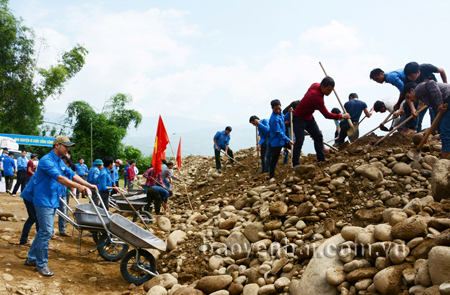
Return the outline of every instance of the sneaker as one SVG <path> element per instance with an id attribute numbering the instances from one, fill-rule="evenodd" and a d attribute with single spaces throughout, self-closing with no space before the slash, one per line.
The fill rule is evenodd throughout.
<path id="1" fill-rule="evenodd" d="M 36 261 L 32 261 L 28 259 L 27 259 L 24 264 L 24 265 L 29 266 L 36 266 Z"/>
<path id="2" fill-rule="evenodd" d="M 42 275 L 45 276 L 53 276 L 54 274 L 55 273 L 51 272 L 47 265 L 43 267 L 40 267 L 36 265 L 35 269 Z"/>
<path id="3" fill-rule="evenodd" d="M 222 170 L 220 169 L 218 169 L 218 173 L 222 173 Z"/>
<path id="4" fill-rule="evenodd" d="M 16 197 L 16 194 L 12 194 L 13 197 Z"/>

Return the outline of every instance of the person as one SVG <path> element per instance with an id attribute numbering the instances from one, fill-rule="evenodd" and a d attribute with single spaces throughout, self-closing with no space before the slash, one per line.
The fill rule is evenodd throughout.
<path id="1" fill-rule="evenodd" d="M 36 169 L 35 164 L 34 166 L 34 161 L 36 161 L 37 157 L 36 155 L 32 154 L 30 159 L 27 163 L 26 178 L 26 183 L 27 185 L 29 181 L 34 173 Z"/>
<path id="2" fill-rule="evenodd" d="M 386 73 L 379 68 L 375 68 L 370 73 L 370 78 L 376 82 L 382 84 L 386 82 L 396 87 L 399 91 L 399 97 L 397 102 L 394 106 L 394 110 L 399 110 L 402 100 L 403 102 L 402 93 L 404 85 L 405 74 L 403 69 L 400 69 Z M 407 135 L 416 133 L 416 128 L 417 122 L 416 118 L 418 114 L 416 110 L 418 103 L 415 104 L 409 100 L 407 100 L 407 104 L 403 104 L 403 109 L 401 113 L 404 113 L 403 118 L 400 120 L 403 121 L 412 115 L 416 116 L 410 120 L 405 124 L 403 128 L 398 131 L 401 133 Z"/>
<path id="3" fill-rule="evenodd" d="M 56 188 L 56 183 L 58 182 L 65 186 L 78 188 L 81 193 L 86 193 L 91 189 L 97 189 L 96 186 L 88 183 L 78 176 L 62 162 L 61 157 L 65 155 L 70 147 L 76 145 L 71 142 L 68 137 L 60 135 L 55 138 L 52 150 L 41 159 L 34 177 L 34 194 L 33 201 L 39 226 L 39 230 L 34 240 L 28 253 L 28 257 L 24 264 L 28 266 L 35 266 L 35 268 L 42 276 L 52 276 L 53 274 L 47 265 L 48 259 L 48 245 L 53 232 L 53 223 L 56 211 L 59 206 L 58 194 L 57 190 L 48 188 Z"/>
<path id="4" fill-rule="evenodd" d="M 150 214 L 152 211 L 151 203 L 155 204 L 154 205 L 156 215 L 160 215 L 161 204 L 163 206 L 164 214 L 165 216 L 167 213 L 167 204 L 169 197 L 173 195 L 173 192 L 162 187 L 158 186 L 152 186 L 154 187 L 149 187 L 146 193 L 147 197 L 146 199 L 148 203 L 144 206 L 144 210 L 149 212 Z"/>
<path id="5" fill-rule="evenodd" d="M 257 144 L 257 149 L 260 150 L 261 168 L 260 174 L 263 173 L 269 172 L 270 163 L 271 159 L 272 153 L 271 147 L 269 142 L 270 132 L 269 122 L 266 118 L 261 120 L 255 115 L 250 117 L 249 122 L 256 127 L 257 127 L 259 135 L 259 140 Z"/>
<path id="6" fill-rule="evenodd" d="M 8 150 L 7 148 L 3 148 L 3 151 L 0 156 L 0 163 L 2 163 L 4 158 L 7 157 L 8 157 Z M 3 172 L 3 170 L 0 170 L 0 181 L 2 180 Z"/>
<path id="7" fill-rule="evenodd" d="M 312 84 L 305 95 L 300 101 L 294 112 L 294 132 L 296 139 L 294 146 L 293 157 L 293 166 L 295 167 L 299 165 L 299 160 L 304 140 L 305 132 L 303 131 L 307 130 L 314 141 L 314 146 L 316 153 L 317 159 L 319 162 L 326 161 L 325 157 L 323 140 L 323 136 L 314 118 L 313 113 L 317 110 L 319 110 L 325 118 L 338 120 L 351 118 L 348 113 L 342 114 L 334 114 L 329 112 L 325 106 L 324 97 L 330 95 L 334 88 L 335 84 L 334 80 L 330 77 L 325 77 L 321 82 Z"/>
<path id="8" fill-rule="evenodd" d="M 96 159 L 93 164 L 93 166 L 89 171 L 87 177 L 87 182 L 94 185 L 98 185 L 98 178 L 103 165 L 103 161 L 100 159 Z"/>
<path id="9" fill-rule="evenodd" d="M 426 105 L 433 108 L 439 112 L 442 113 L 441 130 L 440 138 L 442 142 L 441 159 L 447 159 L 450 155 L 450 114 L 446 105 L 450 102 L 450 85 L 445 83 L 438 83 L 433 80 L 427 80 L 429 81 L 418 84 L 414 82 L 409 82 L 405 87 L 403 93 L 405 97 L 410 99 L 413 101 L 422 101 Z"/>
<path id="10" fill-rule="evenodd" d="M 167 167 L 167 163 L 168 163 L 166 159 L 162 159 L 161 162 L 162 162 L 161 166 L 161 170 L 165 169 Z"/>
<path id="11" fill-rule="evenodd" d="M 368 118 L 370 118 L 372 114 L 367 108 L 367 104 L 359 99 L 357 93 L 350 93 L 349 97 L 349 101 L 344 104 L 345 110 L 350 114 L 351 118 L 351 122 L 354 124 L 359 122 L 361 115 L 363 111 Z M 344 142 L 347 135 L 347 130 L 352 127 L 349 124 L 348 120 L 341 120 L 340 125 L 340 132 L 338 140 L 338 146 L 341 146 Z"/>
<path id="12" fill-rule="evenodd" d="M 115 186 L 111 177 L 112 176 L 111 172 L 114 166 L 114 161 L 112 157 L 107 157 L 103 159 L 104 166 L 100 173 L 98 180 L 98 190 L 102 201 L 106 208 L 109 209 L 109 196 L 112 190 L 118 191 L 118 187 Z M 103 208 L 99 201 L 97 196 L 94 196 L 94 202 L 99 206 Z"/>
<path id="13" fill-rule="evenodd" d="M 22 192 L 23 191 L 26 185 L 26 179 L 27 163 L 28 161 L 26 157 L 27 151 L 23 150 L 22 149 L 21 155 L 17 160 L 17 176 L 16 183 L 13 190 L 12 195 L 15 196 L 20 187 Z"/>
<path id="14" fill-rule="evenodd" d="M 435 77 L 434 73 L 439 73 L 443 82 L 443 83 L 447 83 L 447 77 L 444 69 L 435 66 L 431 64 L 420 64 L 420 65 L 416 62 L 411 62 L 406 64 L 404 68 L 404 72 L 406 77 L 404 83 L 414 82 L 418 84 L 431 79 L 437 82 L 436 75 Z M 420 132 L 422 129 L 422 124 L 426 111 L 422 111 L 424 112 L 419 113 L 417 120 L 417 132 Z M 437 114 L 436 110 L 429 106 L 430 124 L 432 124 Z M 420 102 L 419 107 L 420 109 L 423 105 L 423 102 Z"/>
<path id="15" fill-rule="evenodd" d="M 67 193 L 68 188 L 62 184 L 57 182 L 58 190 L 59 206 L 59 210 L 63 213 L 67 215 L 68 209 L 66 205 L 67 204 L 68 206 L 69 202 L 69 198 L 70 194 Z M 59 236 L 66 237 L 72 237 L 72 235 L 66 232 L 66 221 L 63 217 L 59 215 L 58 218 L 58 222 Z M 73 163 L 71 162 L 69 158 L 66 153 L 66 155 L 61 157 L 61 159 L 65 165 L 69 168 L 71 168 Z M 59 240 L 60 240 L 56 235 L 52 235 L 52 239 Z M 77 174 L 77 175 L 81 177 L 81 176 Z"/>
<path id="16" fill-rule="evenodd" d="M 397 101 L 397 97 L 393 96 L 389 96 L 391 97 L 387 97 L 382 100 L 378 100 L 374 103 L 373 108 L 373 109 L 376 113 L 380 112 L 381 113 L 385 113 L 386 111 L 393 112 L 393 121 L 392 126 L 396 126 L 400 123 L 401 117 L 403 114 L 404 116 L 404 111 L 403 106 L 398 110 L 394 112 L 394 107 Z"/>
<path id="17" fill-rule="evenodd" d="M 282 147 L 289 148 L 294 144 L 286 135 L 285 132 L 285 127 L 284 123 L 290 115 L 288 112 L 285 116 L 281 115 L 282 111 L 281 102 L 277 99 L 271 101 L 272 114 L 269 120 L 270 136 L 269 140 L 272 151 L 272 156 L 269 169 L 269 177 L 272 178 L 274 177 L 275 171 Z"/>
<path id="18" fill-rule="evenodd" d="M 124 171 L 124 188 L 128 187 L 127 186 L 128 179 L 127 176 L 128 167 L 130 166 L 129 164 L 129 160 L 125 160 Z"/>
<path id="19" fill-rule="evenodd" d="M 155 169 L 152 167 L 150 167 L 143 175 L 143 176 L 146 180 L 144 187 L 145 192 L 143 193 L 147 193 L 148 189 L 149 188 L 155 186 L 160 186 L 164 187 L 163 180 L 162 182 L 161 176 L 161 172 L 157 174 L 156 173 Z"/>
<path id="20" fill-rule="evenodd" d="M 233 166 L 235 164 L 234 159 L 233 152 L 230 147 L 229 149 L 230 135 L 232 128 L 229 126 L 227 126 L 224 131 L 218 131 L 213 138 L 215 155 L 216 168 L 219 173 L 222 173 L 221 166 L 220 155 L 221 157 L 220 151 L 223 150 L 230 158 L 231 156 L 231 162 Z"/>
<path id="21" fill-rule="evenodd" d="M 338 142 L 338 137 L 341 129 L 340 128 L 340 124 L 341 120 L 333 120 L 335 124 L 336 129 L 335 132 L 334 136 L 335 140 L 335 144 L 333 145 L 337 146 Z M 335 107 L 331 111 L 331 113 L 336 114 L 341 114 L 341 110 Z"/>
<path id="22" fill-rule="evenodd" d="M 82 178 L 85 181 L 89 171 L 87 164 L 84 164 L 85 159 L 82 156 L 81 158 L 80 156 L 79 161 L 76 165 L 75 163 L 76 173 L 76 174 Z M 79 198 L 79 191 L 76 192 L 76 197 Z"/>
<path id="23" fill-rule="evenodd" d="M 174 166 L 173 162 L 168 162 L 166 168 L 162 170 L 161 174 L 161 178 L 163 182 L 163 183 L 168 190 L 171 190 L 172 188 L 172 179 L 174 179 L 181 182 L 182 180 L 174 175 L 173 172 L 173 166 Z"/>
<path id="24" fill-rule="evenodd" d="M 136 166 L 136 161 L 132 160 L 130 165 L 127 170 L 128 188 L 129 190 L 133 189 L 134 182 L 135 176 L 135 171 L 134 167 Z"/>
<path id="25" fill-rule="evenodd" d="M 300 100 L 294 100 L 296 101 L 292 101 L 288 106 L 284 108 L 282 114 L 285 115 L 288 113 L 290 108 L 292 108 L 294 111 L 297 106 Z M 293 132 L 291 129 L 291 121 L 289 116 L 288 120 L 285 121 L 285 133 L 287 137 L 291 138 L 291 132 Z M 286 165 L 289 161 L 289 157 L 291 150 L 287 148 L 283 148 L 283 164 Z M 293 140 L 295 143 L 295 136 L 293 136 Z"/>
<path id="26" fill-rule="evenodd" d="M 14 154 L 11 150 L 6 158 L 4 156 L 3 163 L 3 168 L 4 174 L 6 181 L 6 192 L 10 194 L 12 194 L 12 192 L 11 191 L 14 179 L 14 176 L 16 172 L 16 166 L 14 160 L 13 161 Z"/>
<path id="27" fill-rule="evenodd" d="M 112 180 L 114 185 L 118 187 L 119 187 L 119 171 L 121 164 L 122 166 L 122 161 L 120 159 L 116 159 L 116 161 L 114 163 L 112 174 Z"/>

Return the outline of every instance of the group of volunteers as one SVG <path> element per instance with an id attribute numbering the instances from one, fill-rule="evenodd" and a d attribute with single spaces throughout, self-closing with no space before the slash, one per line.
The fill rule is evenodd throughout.
<path id="1" fill-rule="evenodd" d="M 17 168 L 14 159 L 14 152 L 8 150 L 8 148 L 3 148 L 3 151 L 0 157 L 0 162 L 3 166 L 3 175 L 5 179 L 6 189 L 6 193 L 15 196 L 19 188 L 23 191 L 31 177 L 34 173 L 36 169 L 35 161 L 36 161 L 37 155 L 31 154 L 29 161 L 27 158 L 27 150 L 21 150 L 21 156 L 17 160 Z M 17 176 L 17 180 L 14 188 L 12 188 L 15 174 Z M 0 171 L 0 181 L 2 178 L 2 174 Z"/>
<path id="2" fill-rule="evenodd" d="M 115 160 L 111 157 L 94 160 L 92 169 L 88 169 L 82 157 L 76 165 L 71 162 L 69 148 L 75 146 L 67 136 L 60 135 L 55 138 L 52 149 L 49 153 L 41 158 L 37 167 L 31 166 L 30 176 L 26 178 L 26 183 L 20 194 L 27 209 L 28 217 L 23 227 L 19 245 L 31 246 L 25 264 L 34 267 L 42 276 L 52 276 L 53 272 L 48 268 L 48 250 L 56 250 L 54 246 L 49 243 L 51 239 L 61 239 L 54 234 L 53 224 L 57 209 L 66 214 L 70 194 L 76 190 L 76 198 L 79 198 L 79 194 L 85 195 L 94 190 L 98 191 L 100 198 L 96 197 L 97 193 L 93 193 L 93 201 L 97 206 L 101 206 L 101 200 L 109 211 L 109 198 L 113 191 L 119 191 L 119 168 L 124 163 L 119 159 Z M 148 202 L 144 209 L 151 212 L 152 208 L 151 203 L 154 204 L 156 214 L 160 214 L 160 207 L 164 207 L 164 214 L 167 214 L 167 204 L 169 197 L 173 195 L 171 190 L 172 184 L 172 179 L 181 180 L 173 175 L 173 163 L 163 160 L 162 171 L 157 174 L 153 167 L 147 170 L 144 176 L 146 178 L 145 191 Z M 126 161 L 125 177 L 129 189 L 133 188 L 138 171 L 135 170 L 136 161 Z M 4 150 L 2 157 L 3 164 L 6 171 L 5 176 L 10 177 L 11 172 L 13 177 L 15 170 L 14 162 L 9 155 L 8 151 Z M 59 237 L 72 237 L 65 229 L 65 219 L 60 216 L 58 221 Z M 28 236 L 32 225 L 36 224 L 36 235 L 32 243 L 28 243 Z M 22 164 L 18 162 L 18 166 L 22 168 Z M 32 161 L 36 156 L 32 155 Z M 12 171 L 8 166 L 12 166 Z"/>
<path id="3" fill-rule="evenodd" d="M 345 114 L 335 107 L 330 113 L 324 104 L 324 96 L 329 96 L 335 87 L 335 81 L 330 77 L 326 77 L 319 83 L 312 84 L 302 99 L 294 101 L 283 110 L 279 100 L 275 99 L 270 102 L 272 113 L 269 119 L 261 119 L 255 115 L 250 117 L 249 122 L 257 127 L 259 135 L 257 147 L 261 152 L 262 173 L 269 172 L 269 178 L 274 177 L 276 168 L 281 151 L 284 147 L 284 163 L 287 164 L 287 155 L 292 149 L 292 164 L 294 168 L 300 164 L 300 157 L 305 135 L 309 135 L 313 140 L 318 162 L 326 161 L 323 137 L 322 133 L 313 115 L 316 110 L 320 111 L 325 118 L 334 120 L 336 124 L 336 145 L 342 148 L 347 136 L 347 131 L 359 122 L 362 112 L 368 118 L 372 116 L 373 111 L 382 113 L 388 111 L 394 117 L 392 127 L 405 121 L 404 128 L 398 129 L 402 134 L 409 135 L 421 131 L 422 121 L 425 113 L 417 111 L 425 105 L 429 108 L 431 124 L 434 121 L 438 112 L 442 113 L 442 120 L 438 129 L 442 143 L 442 149 L 441 158 L 447 158 L 450 154 L 450 115 L 447 110 L 450 94 L 450 87 L 447 83 L 447 78 L 444 70 L 430 64 L 419 64 L 415 62 L 409 62 L 403 69 L 389 72 L 385 72 L 378 68 L 370 71 L 370 78 L 379 83 L 389 83 L 398 88 L 400 96 L 376 102 L 370 111 L 366 103 L 358 98 L 357 93 L 350 93 L 348 102 L 344 104 Z M 214 143 L 216 165 L 217 171 L 221 173 L 220 155 L 221 149 L 229 156 L 234 164 L 233 153 L 229 147 L 231 127 L 227 127 L 224 131 L 217 132 L 213 139 Z M 439 73 L 444 83 L 438 83 L 434 73 Z M 293 128 L 290 131 L 291 115 Z M 405 99 L 407 103 L 402 103 Z"/>

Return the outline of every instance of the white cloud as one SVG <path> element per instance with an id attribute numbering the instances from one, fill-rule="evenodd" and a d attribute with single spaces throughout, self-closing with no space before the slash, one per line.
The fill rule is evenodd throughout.
<path id="1" fill-rule="evenodd" d="M 336 52 L 340 51 L 345 52 L 354 52 L 362 46 L 361 42 L 357 36 L 357 32 L 355 28 L 346 26 L 342 24 L 337 21 L 333 20 L 331 24 L 320 27 L 314 28 L 309 29 L 306 33 L 301 34 L 300 41 L 306 44 L 317 44 L 322 51 L 329 52 Z"/>

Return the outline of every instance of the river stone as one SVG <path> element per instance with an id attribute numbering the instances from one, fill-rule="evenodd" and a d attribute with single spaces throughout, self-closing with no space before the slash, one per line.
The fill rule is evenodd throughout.
<path id="1" fill-rule="evenodd" d="M 298 207 L 296 211 L 295 215 L 299 217 L 303 217 L 309 215 L 314 206 L 310 201 L 306 201 L 308 202 L 303 203 L 300 205 Z"/>
<path id="2" fill-rule="evenodd" d="M 263 227 L 263 231 L 266 231 L 273 230 L 281 228 L 282 224 L 282 221 L 278 219 L 276 219 L 265 223 Z M 250 240 L 248 236 L 247 238 L 251 241 L 251 238 Z"/>
<path id="3" fill-rule="evenodd" d="M 448 281 L 444 283 L 439 286 L 439 291 L 441 295 L 450 295 L 450 281 Z"/>
<path id="4" fill-rule="evenodd" d="M 164 216 L 160 216 L 162 217 L 159 217 L 157 222 L 160 229 L 166 232 L 170 232 L 171 228 L 171 224 L 170 219 Z"/>
<path id="5" fill-rule="evenodd" d="M 196 285 L 195 288 L 200 290 L 208 294 L 220 290 L 228 289 L 227 288 L 233 280 L 233 278 L 229 275 L 218 275 L 216 276 L 207 276 L 200 279 Z"/>
<path id="6" fill-rule="evenodd" d="M 409 255 L 410 251 L 409 247 L 404 244 L 397 244 L 393 247 L 391 248 L 390 255 L 390 259 L 393 264 L 399 264 L 403 263 L 407 256 Z"/>
<path id="7" fill-rule="evenodd" d="M 268 284 L 270 285 L 265 285 L 260 288 L 258 292 L 259 295 L 268 295 L 277 294 L 277 291 L 274 284 Z"/>
<path id="8" fill-rule="evenodd" d="M 260 222 L 254 222 L 248 225 L 247 225 L 244 231 L 244 234 L 247 239 L 252 243 L 255 243 L 263 239 L 257 234 L 264 231 L 264 225 Z"/>
<path id="9" fill-rule="evenodd" d="M 250 284 L 245 285 L 243 291 L 243 295 L 258 295 L 258 290 L 259 292 L 260 286 L 258 284 L 254 283 L 250 283 Z"/>
<path id="10" fill-rule="evenodd" d="M 223 229 L 228 230 L 233 228 L 237 222 L 237 219 L 235 217 L 231 217 L 224 221 L 219 224 L 219 229 Z"/>
<path id="11" fill-rule="evenodd" d="M 388 224 L 377 224 L 379 225 L 375 225 L 374 235 L 377 240 L 382 241 L 390 241 L 393 239 L 391 233 L 392 227 Z"/>
<path id="12" fill-rule="evenodd" d="M 195 289 L 192 287 L 183 287 L 175 291 L 172 295 L 204 295 L 205 293 L 200 290 L 196 289 Z"/>
<path id="13" fill-rule="evenodd" d="M 291 295 L 316 294 L 327 294 L 329 295 L 338 294 L 336 287 L 328 283 L 326 279 L 326 272 L 329 267 L 336 266 L 342 266 L 343 263 L 340 260 L 336 252 L 337 245 L 345 241 L 340 234 L 338 234 L 326 240 L 320 245 L 316 251 L 316 255 L 311 259 L 304 272 L 300 280 L 293 280 L 290 285 L 289 289 Z"/>
<path id="14" fill-rule="evenodd" d="M 174 285 L 178 283 L 178 280 L 170 274 L 161 274 L 161 275 L 154 277 L 150 280 L 145 283 L 144 283 L 143 287 L 146 292 L 147 292 L 153 287 L 158 285 L 163 287 L 166 289 L 170 289 Z"/>
<path id="15" fill-rule="evenodd" d="M 289 286 L 291 282 L 288 278 L 285 277 L 281 277 L 277 279 L 274 284 L 275 288 L 279 291 L 283 291 L 285 289 L 283 288 L 289 287 Z"/>
<path id="16" fill-rule="evenodd" d="M 426 261 L 422 263 L 418 269 L 417 274 L 415 280 L 415 284 L 418 285 L 422 285 L 426 287 L 428 287 L 432 285 L 428 264 L 428 260 L 424 260 Z"/>
<path id="17" fill-rule="evenodd" d="M 328 283 L 332 285 L 337 286 L 344 282 L 346 278 L 346 275 L 344 271 L 342 266 L 335 266 L 327 269 L 326 274 L 326 278 Z"/>
<path id="18" fill-rule="evenodd" d="M 376 288 L 381 294 L 400 294 L 402 291 L 402 279 L 403 271 L 407 268 L 412 267 L 408 264 L 403 264 L 399 265 L 390 266 L 378 272 L 374 277 L 373 281 Z"/>
<path id="19" fill-rule="evenodd" d="M 176 248 L 178 244 L 179 243 L 184 239 L 187 237 L 187 236 L 185 232 L 180 230 L 176 230 L 170 234 L 167 240 L 167 249 L 170 251 Z"/>
<path id="20" fill-rule="evenodd" d="M 360 166 L 355 169 L 356 173 L 357 173 L 366 177 L 373 181 L 375 181 L 383 179 L 383 175 L 381 171 L 379 169 L 372 165 L 368 164 L 365 164 Z"/>
<path id="21" fill-rule="evenodd" d="M 450 170 L 450 160 L 443 159 L 438 161 L 437 161 L 433 168 L 433 171 L 430 182 L 431 184 L 432 194 L 434 198 L 437 202 L 441 201 L 442 199 L 446 199 L 450 197 L 449 190 L 450 192 L 450 180 L 449 176 Z"/>
<path id="22" fill-rule="evenodd" d="M 224 264 L 223 257 L 222 257 L 219 255 L 214 255 L 209 258 L 209 267 L 211 271 L 218 270 Z"/>
<path id="23" fill-rule="evenodd" d="M 392 229 L 392 238 L 397 239 L 410 240 L 417 237 L 421 237 L 426 236 L 428 232 L 427 227 L 427 223 L 421 218 L 417 216 L 413 216 L 415 217 L 411 217 L 404 221 L 396 224 Z"/>
<path id="24" fill-rule="evenodd" d="M 228 291 L 230 295 L 238 295 L 242 293 L 243 292 L 244 286 L 241 284 L 233 282 L 233 284 L 232 282 L 228 288 Z"/>
<path id="25" fill-rule="evenodd" d="M 227 238 L 225 244 L 226 242 L 227 247 L 230 251 L 229 250 L 230 255 L 229 256 L 234 259 L 240 259 L 246 257 L 249 252 L 251 251 L 251 247 L 250 243 L 246 237 L 245 236 L 245 235 L 240 232 L 232 232 Z"/>
<path id="26" fill-rule="evenodd" d="M 157 285 L 158 286 L 153 286 L 148 292 L 147 294 L 152 295 L 167 295 L 167 291 L 164 287 Z"/>
<path id="27" fill-rule="evenodd" d="M 330 175 L 334 174 L 338 174 L 341 170 L 343 170 L 347 168 L 347 164 L 343 163 L 337 163 L 339 164 L 335 164 L 330 167 L 329 170 Z"/>
<path id="28" fill-rule="evenodd" d="M 269 210 L 272 216 L 282 216 L 286 215 L 288 208 L 287 204 L 285 202 L 279 201 L 277 201 L 270 205 Z"/>
<path id="29" fill-rule="evenodd" d="M 442 246 L 437 246 L 432 248 L 428 255 L 428 264 L 430 275 L 433 285 L 439 285 L 449 280 L 450 280 L 450 247 Z"/>
<path id="30" fill-rule="evenodd" d="M 397 174 L 402 176 L 409 175 L 412 173 L 412 168 L 407 164 L 403 162 L 397 162 L 392 168 L 393 171 Z"/>
<path id="31" fill-rule="evenodd" d="M 217 291 L 209 294 L 212 295 L 230 295 L 229 291 L 225 290 L 221 290 Z"/>
<path id="32" fill-rule="evenodd" d="M 362 279 L 372 278 L 378 271 L 378 269 L 374 267 L 370 267 L 368 268 L 363 268 L 357 269 L 347 274 L 346 279 L 348 281 L 351 283 L 354 283 Z"/>
<path id="33" fill-rule="evenodd" d="M 357 234 L 363 230 L 363 228 L 362 227 L 354 226 L 347 226 L 343 228 L 341 232 L 342 238 L 346 240 L 347 241 L 355 241 L 355 238 Z"/>

